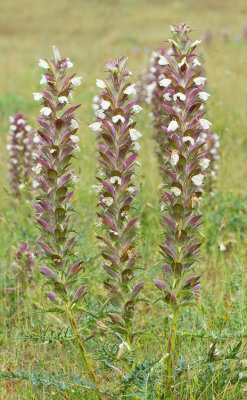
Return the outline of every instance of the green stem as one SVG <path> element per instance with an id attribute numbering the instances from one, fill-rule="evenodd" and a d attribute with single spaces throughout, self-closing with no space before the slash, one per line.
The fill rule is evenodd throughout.
<path id="1" fill-rule="evenodd" d="M 74 333 L 77 338 L 77 339 L 81 353 L 84 365 L 89 375 L 92 382 L 95 386 L 97 389 L 97 382 L 95 373 L 93 368 L 90 362 L 82 339 L 75 320 L 71 311 L 72 310 L 67 310 L 68 317 Z M 98 399 L 101 400 L 102 398 L 99 392 L 97 394 Z"/>
<path id="2" fill-rule="evenodd" d="M 163 398 L 171 399 L 171 387 L 174 374 L 173 375 L 173 370 L 175 358 L 176 337 L 177 326 L 178 322 L 179 309 L 177 306 L 174 310 L 172 323 L 171 325 L 170 336 L 168 344 L 168 352 L 169 354 L 167 362 L 167 371 L 166 388 L 165 397 Z"/>

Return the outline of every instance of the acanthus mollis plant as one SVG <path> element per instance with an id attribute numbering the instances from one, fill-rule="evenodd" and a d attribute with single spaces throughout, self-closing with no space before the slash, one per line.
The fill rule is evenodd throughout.
<path id="1" fill-rule="evenodd" d="M 140 225 L 138 216 L 131 218 L 130 214 L 137 190 L 135 183 L 136 166 L 140 165 L 137 159 L 140 146 L 137 140 L 142 136 L 135 128 L 136 123 L 132 118 L 142 109 L 130 95 L 136 96 L 135 85 L 130 83 L 129 78 L 131 74 L 126 68 L 126 58 L 121 58 L 107 63 L 107 76 L 105 80 L 97 79 L 96 84 L 102 90 L 99 96 L 100 107 L 96 121 L 89 126 L 97 134 L 99 142 L 99 161 L 101 165 L 97 178 L 98 182 L 93 188 L 99 193 L 98 207 L 102 210 L 98 211 L 98 218 L 96 224 L 103 232 L 96 237 L 100 240 L 100 245 L 102 249 L 103 267 L 108 276 L 105 286 L 108 291 L 112 310 L 109 314 L 114 331 L 119 333 L 123 338 L 121 349 L 130 348 L 134 334 L 134 316 L 139 293 L 143 286 L 143 282 L 134 284 L 135 272 L 138 267 L 138 261 L 141 252 L 135 250 L 135 242 L 136 232 Z"/>
<path id="2" fill-rule="evenodd" d="M 165 140 L 163 131 L 161 126 L 165 124 L 165 116 L 163 110 L 163 106 L 165 99 L 163 98 L 164 94 L 164 88 L 162 85 L 162 79 L 165 78 L 164 72 L 166 68 L 166 60 L 164 57 L 167 53 L 168 50 L 164 47 L 160 47 L 157 51 L 153 52 L 150 60 L 150 64 L 148 72 L 146 76 L 146 89 L 147 95 L 146 100 L 147 104 L 151 104 L 152 106 L 151 113 L 153 120 L 152 126 L 153 124 L 154 133 L 153 137 L 157 145 L 155 150 L 160 166 L 164 165 L 164 156 Z"/>
<path id="3" fill-rule="evenodd" d="M 17 281 L 18 281 L 24 286 L 28 283 L 30 283 L 32 279 L 33 273 L 34 264 L 35 262 L 33 249 L 25 242 L 20 242 L 18 246 L 15 250 L 15 260 L 12 264 L 13 268 Z"/>
<path id="4" fill-rule="evenodd" d="M 46 88 L 37 93 L 33 93 L 34 99 L 42 102 L 41 115 L 37 120 L 40 126 L 38 133 L 40 140 L 40 149 L 36 159 L 35 169 L 38 186 L 35 208 L 37 225 L 40 231 L 40 235 L 37 242 L 42 250 L 37 250 L 44 265 L 39 267 L 41 272 L 47 279 L 47 283 L 53 290 L 45 292 L 47 296 L 61 311 L 66 312 L 78 342 L 84 363 L 86 369 L 92 382 L 96 385 L 95 373 L 87 355 L 83 339 L 81 338 L 74 314 L 77 304 L 85 297 L 86 285 L 79 286 L 79 273 L 83 269 L 82 261 L 78 259 L 75 247 L 77 243 L 73 218 L 76 213 L 75 202 L 72 198 L 75 186 L 79 179 L 71 164 L 76 152 L 80 150 L 77 144 L 79 138 L 76 134 L 79 126 L 75 116 L 75 111 L 80 105 L 70 105 L 72 91 L 81 84 L 81 77 L 77 77 L 73 74 L 67 74 L 69 68 L 74 66 L 68 58 L 61 58 L 59 51 L 54 45 L 52 60 L 39 60 L 39 66 L 45 70 L 40 83 L 45 84 Z M 100 398 L 100 393 L 98 392 L 97 397 Z"/>
<path id="5" fill-rule="evenodd" d="M 170 105 L 164 104 L 164 118 L 167 124 L 163 127 L 166 145 L 164 150 L 168 163 L 168 167 L 162 167 L 166 177 L 163 194 L 161 199 L 164 213 L 163 217 L 165 239 L 165 243 L 160 246 L 164 264 L 163 270 L 164 274 L 164 280 L 155 280 L 156 285 L 162 293 L 162 299 L 172 310 L 168 349 L 166 387 L 165 398 L 170 398 L 176 360 L 175 339 L 180 308 L 194 304 L 200 288 L 199 275 L 192 272 L 199 254 L 199 249 L 202 243 L 199 239 L 199 233 L 198 229 L 202 215 L 198 208 L 203 194 L 204 180 L 209 162 L 204 149 L 205 142 L 200 139 L 207 131 L 211 124 L 207 119 L 203 118 L 202 106 L 208 97 L 204 89 L 205 78 L 201 76 L 196 50 L 199 41 L 192 42 L 188 36 L 191 31 L 189 25 L 184 24 L 178 27 L 171 25 L 172 37 L 170 41 L 172 47 L 168 54 L 164 56 L 163 62 L 167 66 L 160 84 L 167 89 L 165 95 Z"/>
<path id="6" fill-rule="evenodd" d="M 37 148 L 39 139 L 26 120 L 23 114 L 19 113 L 13 116 L 10 116 L 10 133 L 8 139 L 7 149 L 9 153 L 9 178 L 12 191 L 16 197 L 21 198 L 24 190 L 27 189 L 31 182 L 33 174 L 32 169 L 34 165 L 34 154 Z"/>

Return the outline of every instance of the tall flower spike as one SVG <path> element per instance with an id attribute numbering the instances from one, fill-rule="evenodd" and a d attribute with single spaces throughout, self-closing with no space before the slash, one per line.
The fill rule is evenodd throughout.
<path id="1" fill-rule="evenodd" d="M 24 189 L 31 183 L 31 179 L 33 175 L 32 168 L 34 164 L 34 155 L 39 139 L 30 126 L 26 121 L 25 117 L 20 112 L 14 116 L 10 116 L 10 133 L 8 139 L 7 149 L 9 153 L 9 176 L 11 188 L 13 193 L 16 197 L 20 198 Z"/>
<path id="2" fill-rule="evenodd" d="M 67 76 L 67 70 L 73 66 L 68 58 L 61 58 L 58 48 L 54 46 L 52 60 L 39 60 L 39 66 L 45 69 L 45 74 L 40 82 L 47 85 L 46 89 L 42 89 L 40 93 L 34 93 L 34 100 L 42 100 L 41 117 L 37 119 L 40 125 L 39 133 L 41 145 L 35 168 L 38 191 L 35 207 L 37 224 L 40 231 L 40 236 L 37 242 L 42 250 L 38 251 L 45 265 L 39 267 L 41 272 L 46 278 L 53 291 L 46 291 L 47 297 L 61 309 L 66 312 L 78 341 L 85 366 L 93 383 L 96 384 L 96 378 L 92 367 L 89 361 L 73 315 L 73 310 L 77 302 L 85 296 L 86 289 L 85 285 L 78 287 L 78 274 L 82 268 L 82 262 L 75 259 L 75 246 L 77 242 L 77 237 L 74 233 L 74 225 L 71 219 L 76 212 L 74 207 L 75 201 L 72 200 L 75 185 L 79 180 L 71 166 L 71 161 L 78 149 L 77 143 L 79 139 L 77 135 L 78 125 L 74 113 L 80 105 L 70 105 L 71 93 L 81 82 L 81 77 L 77 77 L 73 74 Z"/>
<path id="3" fill-rule="evenodd" d="M 208 163 L 205 158 L 205 152 L 203 148 L 205 142 L 200 139 L 210 126 L 210 122 L 204 118 L 201 107 L 205 100 L 199 95 L 203 90 L 205 79 L 201 74 L 195 48 L 200 41 L 191 42 L 188 35 L 191 31 L 188 25 L 184 24 L 178 27 L 171 26 L 172 38 L 169 40 L 172 46 L 165 58 L 168 64 L 162 82 L 171 100 L 169 104 L 163 107 L 167 124 L 163 129 L 166 136 L 166 141 L 165 153 L 169 161 L 169 166 L 163 169 L 166 176 L 165 187 L 162 198 L 164 214 L 163 218 L 165 233 L 165 243 L 160 246 L 161 252 L 164 262 L 164 281 L 155 280 L 155 284 L 162 292 L 164 301 L 173 309 L 173 317 L 171 325 L 169 345 L 169 354 L 167 368 L 167 397 L 170 393 L 172 377 L 172 367 L 175 357 L 175 339 L 178 316 L 180 307 L 192 304 L 198 294 L 200 287 L 198 275 L 193 275 L 191 271 L 197 259 L 201 243 L 198 239 L 198 228 L 201 223 L 200 219 L 202 215 L 198 210 L 203 190 L 203 183 Z"/>
<path id="4" fill-rule="evenodd" d="M 97 133 L 99 141 L 99 160 L 101 167 L 97 178 L 98 182 L 94 187 L 99 194 L 99 201 L 98 206 L 102 209 L 98 214 L 98 219 L 96 223 L 102 230 L 102 234 L 98 238 L 101 242 L 103 260 L 103 267 L 109 277 L 105 284 L 113 309 L 109 315 L 113 325 L 113 329 L 123 335 L 128 346 L 131 346 L 133 321 L 136 302 L 143 283 L 133 284 L 137 262 L 141 252 L 135 250 L 135 242 L 136 231 L 139 226 L 138 217 L 130 218 L 131 206 L 137 192 L 134 182 L 136 166 L 138 165 L 137 158 L 140 147 L 138 140 L 142 135 L 135 128 L 136 122 L 131 118 L 141 110 L 135 99 L 131 100 L 130 96 L 134 97 L 136 93 L 135 86 L 129 82 L 130 72 L 126 70 L 126 57 L 111 62 L 107 63 L 107 78 L 103 81 L 97 79 L 97 86 L 103 89 L 98 100 L 101 106 L 98 110 L 98 116 L 95 122 L 89 126 Z"/>

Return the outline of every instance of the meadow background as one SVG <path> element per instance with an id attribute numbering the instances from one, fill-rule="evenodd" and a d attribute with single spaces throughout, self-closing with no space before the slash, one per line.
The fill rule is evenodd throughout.
<path id="1" fill-rule="evenodd" d="M 246 395 L 245 386 L 237 381 L 231 382 L 231 375 L 247 357 L 245 350 L 247 301 L 246 264 L 247 197 L 246 193 L 247 171 L 246 165 L 247 131 L 247 39 L 242 36 L 243 23 L 247 20 L 247 3 L 243 0 L 118 0 L 40 0 L 0 1 L 0 123 L 1 127 L 0 188 L 0 223 L 1 229 L 0 252 L 1 259 L 0 280 L 0 371 L 15 371 L 19 368 L 28 372 L 32 369 L 54 372 L 58 369 L 65 373 L 69 369 L 78 375 L 82 373 L 74 342 L 74 350 L 66 341 L 52 340 L 33 340 L 35 335 L 39 337 L 49 324 L 49 332 L 65 329 L 66 324 L 60 316 L 55 314 L 48 316 L 41 312 L 48 304 L 43 295 L 42 280 L 36 272 L 34 280 L 26 292 L 20 287 L 12 268 L 14 249 L 21 239 L 34 245 L 37 233 L 32 218 L 32 209 L 29 203 L 15 203 L 9 194 L 6 142 L 10 115 L 23 111 L 33 127 L 37 127 L 35 119 L 39 114 L 39 107 L 31 94 L 39 89 L 40 71 L 37 65 L 38 58 L 50 58 L 54 43 L 58 46 L 63 56 L 71 59 L 74 64 L 73 70 L 83 77 L 83 83 L 74 95 L 75 101 L 82 104 L 78 114 L 81 123 L 79 132 L 81 152 L 79 156 L 80 178 L 77 194 L 79 245 L 78 251 L 86 262 L 86 274 L 91 293 L 103 302 L 103 274 L 96 244 L 94 223 L 97 199 L 91 185 L 95 183 L 96 153 L 96 141 L 88 125 L 93 121 L 92 98 L 97 92 L 94 79 L 103 77 L 106 61 L 114 57 L 129 56 L 128 65 L 135 82 L 146 67 L 152 51 L 164 44 L 169 36 L 169 24 L 189 23 L 194 29 L 193 38 L 199 40 L 206 29 L 212 29 L 213 37 L 210 44 L 203 43 L 200 48 L 208 80 L 208 90 L 211 94 L 206 117 L 213 123 L 213 130 L 219 134 L 221 143 L 219 169 L 214 196 L 204 200 L 204 243 L 199 270 L 202 276 L 202 291 L 198 310 L 187 310 L 180 321 L 179 330 L 186 336 L 181 342 L 181 354 L 186 364 L 189 360 L 207 357 L 214 333 L 222 358 L 237 346 L 241 356 L 228 362 L 223 379 L 222 360 L 214 362 L 210 372 L 205 372 L 205 384 L 195 377 L 201 373 L 200 366 L 191 374 L 189 382 L 181 386 L 181 399 L 244 399 Z M 160 238 L 158 188 L 161 181 L 153 149 L 151 120 L 148 108 L 139 115 L 137 127 L 142 133 L 140 158 L 142 163 L 138 179 L 140 188 L 136 204 L 142 219 L 143 226 L 139 242 L 143 254 L 141 275 L 146 280 L 145 296 L 152 299 L 154 290 L 152 279 L 161 276 L 161 268 L 157 263 Z M 60 391 L 40 378 L 34 377 L 31 385 L 30 379 L 14 380 L 2 379 L 0 386 L 0 399 L 23 399 L 82 398 L 68 391 Z M 155 305 L 143 303 L 140 307 L 138 327 L 149 326 L 143 340 L 145 358 L 150 359 L 162 350 L 162 329 L 167 313 L 159 303 Z M 91 345 L 96 357 L 100 357 L 97 343 Z M 224 40 L 222 29 L 229 29 L 229 40 Z M 6 291 L 9 286 L 18 288 L 13 294 Z M 95 306 L 95 319 L 97 319 L 97 302 L 89 299 Z M 223 242 L 227 251 L 221 252 L 219 247 Z M 111 374 L 104 384 L 111 385 Z M 131 399 L 145 399 L 136 394 Z"/>

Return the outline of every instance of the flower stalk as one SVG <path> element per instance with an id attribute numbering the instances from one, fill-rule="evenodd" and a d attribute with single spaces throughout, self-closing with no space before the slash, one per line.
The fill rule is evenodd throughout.
<path id="1" fill-rule="evenodd" d="M 8 139 L 7 149 L 9 153 L 9 178 L 12 191 L 15 196 L 20 199 L 22 196 L 25 189 L 30 184 L 33 173 L 32 168 L 34 164 L 34 160 L 33 155 L 39 141 L 38 137 L 27 122 L 23 114 L 19 113 L 13 116 L 10 116 L 10 133 Z"/>
<path id="2" fill-rule="evenodd" d="M 87 355 L 83 342 L 73 315 L 78 302 L 82 300 L 86 293 L 86 286 L 79 283 L 79 274 L 83 268 L 83 263 L 78 259 L 75 248 L 77 241 L 77 237 L 74 226 L 73 217 L 76 213 L 75 202 L 72 198 L 76 184 L 79 179 L 71 165 L 71 161 L 75 158 L 76 152 L 80 150 L 78 144 L 79 138 L 76 134 L 79 126 L 75 116 L 75 111 L 80 105 L 70 105 L 72 91 L 81 84 L 81 77 L 66 73 L 73 65 L 68 58 L 61 58 L 59 51 L 54 45 L 52 60 L 39 60 L 39 66 L 45 70 L 40 83 L 47 86 L 38 93 L 33 93 L 34 100 L 42 101 L 41 116 L 37 120 L 40 125 L 38 132 L 40 139 L 40 151 L 36 158 L 36 164 L 34 169 L 36 173 L 37 193 L 35 208 L 37 225 L 40 231 L 40 235 L 37 242 L 40 248 L 37 252 L 45 265 L 39 267 L 42 274 L 46 277 L 47 283 L 53 290 L 45 292 L 47 296 L 61 311 L 66 312 L 73 330 L 77 338 L 85 368 L 88 373 L 93 384 L 97 385 L 95 374 Z"/>
<path id="3" fill-rule="evenodd" d="M 139 164 L 137 159 L 140 146 L 137 141 L 142 136 L 135 128 L 136 123 L 132 118 L 143 109 L 135 103 L 136 87 L 128 81 L 131 74 L 126 68 L 126 58 L 121 58 L 107 63 L 107 77 L 104 81 L 97 79 L 96 83 L 102 90 L 97 101 L 100 106 L 97 110 L 97 120 L 89 126 L 97 135 L 99 143 L 99 162 L 101 166 L 97 178 L 98 183 L 93 187 L 99 194 L 98 206 L 100 210 L 96 224 L 101 230 L 101 234 L 96 237 L 100 240 L 100 246 L 102 250 L 103 267 L 108 276 L 108 280 L 104 283 L 109 295 L 112 309 L 109 313 L 113 330 L 123 336 L 123 342 L 120 346 L 118 359 L 124 351 L 131 349 L 134 335 L 133 329 L 136 305 L 138 301 L 138 295 L 143 285 L 143 281 L 134 285 L 135 272 L 138 267 L 137 261 L 140 257 L 140 252 L 135 250 L 135 239 L 137 230 L 140 225 L 138 216 L 131 219 L 130 214 L 137 190 L 135 183 L 136 168 Z"/>
<path id="4" fill-rule="evenodd" d="M 164 174 L 164 189 L 161 199 L 164 215 L 162 215 L 165 238 L 165 243 L 160 245 L 161 253 L 164 263 L 163 270 L 164 280 L 154 280 L 156 285 L 162 293 L 162 298 L 171 310 L 170 336 L 168 342 L 168 352 L 165 398 L 170 398 L 172 394 L 172 385 L 176 360 L 176 333 L 179 315 L 181 307 L 195 304 L 200 289 L 199 276 L 192 273 L 194 266 L 198 259 L 199 251 L 202 242 L 198 240 L 199 233 L 198 228 L 201 224 L 200 220 L 202 216 L 199 210 L 200 202 L 203 194 L 204 180 L 209 163 L 204 146 L 206 141 L 201 139 L 207 132 L 211 123 L 203 117 L 204 104 L 208 97 L 203 90 L 206 78 L 201 76 L 200 63 L 196 54 L 196 48 L 200 41 L 192 42 L 189 37 L 191 30 L 188 25 L 184 24 L 178 27 L 171 25 L 172 38 L 168 40 L 171 44 L 171 48 L 165 56 L 161 55 L 162 64 L 166 66 L 159 84 L 165 88 L 164 98 L 170 103 L 163 105 L 165 125 L 162 127 L 164 134 L 164 154 L 167 165 L 161 167 Z"/>

